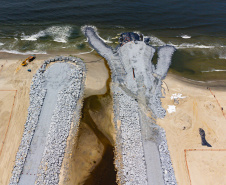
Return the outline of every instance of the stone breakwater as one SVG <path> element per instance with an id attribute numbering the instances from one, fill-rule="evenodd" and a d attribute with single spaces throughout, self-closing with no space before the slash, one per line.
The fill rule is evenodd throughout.
<path id="1" fill-rule="evenodd" d="M 75 128 L 78 127 L 78 123 L 80 116 L 81 106 L 78 102 L 82 102 L 86 70 L 84 64 L 80 59 L 72 57 L 56 57 L 56 58 L 44 61 L 44 63 L 34 76 L 32 82 L 30 93 L 30 105 L 28 109 L 28 115 L 21 143 L 16 156 L 15 164 L 10 181 L 10 184 L 34 184 L 34 179 L 36 184 L 58 184 L 59 180 L 59 175 L 63 160 L 68 136 L 71 127 Z M 38 169 L 30 169 L 36 172 L 35 174 L 27 174 L 23 173 L 28 169 L 24 168 L 27 165 L 32 168 L 32 159 L 30 162 L 31 157 L 35 151 L 32 153 L 32 148 L 34 144 L 32 139 L 36 137 L 37 129 L 39 125 L 39 120 L 42 115 L 43 105 L 46 106 L 45 103 L 46 93 L 48 96 L 48 91 L 53 92 L 58 89 L 56 107 L 51 115 L 51 121 L 47 136 L 41 139 L 45 138 L 44 152 L 40 154 L 41 160 L 38 164 Z M 61 72 L 62 67 L 66 69 L 66 74 L 64 74 L 62 83 L 67 82 L 69 83 L 64 85 L 57 84 L 59 79 L 57 79 L 62 77 L 59 72 L 57 78 L 55 71 Z M 52 62 L 58 62 L 63 61 L 52 65 L 45 71 L 48 64 Z M 33 178 L 31 180 L 28 176 L 29 175 Z M 76 110 L 78 106 L 80 110 Z M 52 67 L 54 69 L 50 72 Z"/>
<path id="2" fill-rule="evenodd" d="M 177 184 L 174 173 L 167 145 L 165 133 L 162 128 L 156 125 L 155 118 L 164 118 L 166 111 L 161 107 L 162 89 L 162 81 L 165 77 L 168 71 L 175 48 L 171 46 L 165 46 L 158 48 L 158 60 L 157 65 L 152 64 L 152 59 L 154 55 L 155 48 L 140 40 L 133 41 L 130 37 L 131 41 L 124 44 L 123 46 L 113 49 L 105 44 L 99 36 L 95 27 L 91 26 L 85 26 L 81 29 L 88 39 L 89 44 L 102 56 L 106 59 L 111 70 L 112 84 L 111 88 L 114 99 L 114 122 L 116 130 L 115 159 L 115 165 L 117 169 L 117 177 L 119 184 L 170 184 Z"/>
<path id="3" fill-rule="evenodd" d="M 76 107 L 78 99 L 81 93 L 81 80 L 83 76 L 83 72 L 82 69 L 78 70 L 79 69 L 75 69 L 69 74 L 71 83 L 69 87 L 65 89 L 58 93 L 57 104 L 52 117 L 49 131 L 44 152 L 41 163 L 36 182 L 38 184 L 57 184 L 59 180 L 58 176 L 60 172 L 62 162 L 64 157 L 64 153 L 69 132 L 71 127 L 71 123 L 74 115 L 74 111 Z"/>
<path id="4" fill-rule="evenodd" d="M 116 84 L 112 84 L 111 88 L 113 92 L 114 110 L 114 119 L 116 134 L 115 159 L 115 166 L 118 172 L 117 177 L 119 184 L 129 184 L 133 185 L 141 184 L 143 185 L 148 184 L 152 181 L 156 182 L 160 185 L 160 184 L 171 185 L 177 185 L 172 165 L 167 143 L 164 129 L 155 124 L 155 120 L 147 117 L 141 109 L 139 105 L 138 100 L 130 96 L 122 89 Z M 159 160 L 160 168 L 159 170 L 157 165 L 155 169 L 149 166 L 150 163 L 157 163 L 156 159 Z M 148 159 L 151 154 L 154 154 L 154 149 L 153 145 L 156 146 L 157 157 L 152 156 L 153 159 L 150 162 Z M 151 146 L 152 144 L 151 153 L 147 145 Z"/>
<path id="5" fill-rule="evenodd" d="M 117 135 L 116 136 L 116 145 L 115 149 L 116 153 L 115 159 L 115 165 L 118 170 L 117 178 L 120 182 L 120 184 L 132 184 L 136 185 L 138 184 L 147 185 L 148 183 L 147 179 L 145 159 L 143 149 L 143 145 L 142 140 L 140 123 L 139 114 L 139 106 L 137 101 L 133 98 L 127 95 L 119 86 L 113 85 L 112 89 L 114 93 L 113 92 L 114 108 L 114 117 L 115 127 Z"/>
<path id="6" fill-rule="evenodd" d="M 171 160 L 170 155 L 168 148 L 166 137 L 166 136 L 165 132 L 163 128 L 159 127 L 160 134 L 161 138 L 161 142 L 158 146 L 160 156 L 162 172 L 163 172 L 164 183 L 167 185 L 176 185 L 177 183 L 175 176 L 174 171 Z"/>

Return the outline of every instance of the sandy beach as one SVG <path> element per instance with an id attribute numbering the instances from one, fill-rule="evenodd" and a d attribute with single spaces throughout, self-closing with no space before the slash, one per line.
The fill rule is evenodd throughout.
<path id="1" fill-rule="evenodd" d="M 181 79 L 181 78 L 169 73 L 164 81 L 163 87 L 165 87 L 166 97 L 162 99 L 163 107 L 168 110 L 168 105 L 174 105 L 176 112 L 168 113 L 165 118 L 157 121 L 158 124 L 165 129 L 168 144 L 175 173 L 176 178 L 179 185 L 186 185 L 190 184 L 194 185 L 207 184 L 222 184 L 226 183 L 226 178 L 223 174 L 226 169 L 226 139 L 225 135 L 226 125 L 226 97 L 224 96 L 226 88 L 220 87 L 211 87 L 211 92 L 207 87 L 208 84 L 192 84 Z M 22 59 L 27 58 L 23 55 L 16 55 L 0 53 L 0 66 L 3 65 L 0 69 L 0 139 L 1 143 L 0 164 L 0 184 L 8 184 L 13 167 L 16 153 L 22 137 L 24 126 L 27 116 L 27 111 L 29 104 L 29 91 L 32 78 L 36 71 L 44 60 L 56 55 L 37 55 L 37 59 L 30 63 L 25 68 L 20 65 Z M 94 52 L 91 54 L 79 55 L 76 57 L 81 57 L 85 62 L 87 69 L 87 73 L 85 93 L 85 98 L 94 95 L 104 95 L 107 91 L 107 81 L 109 77 L 109 73 L 105 61 Z M 199 128 L 203 128 L 206 133 L 206 140 L 212 145 L 212 149 L 201 145 L 201 139 L 199 133 Z M 83 169 L 87 169 L 86 174 L 81 175 L 84 179 L 90 171 L 95 167 L 100 159 L 100 154 L 92 157 L 92 159 L 98 162 Z M 114 136 L 108 126 L 101 132 L 106 134 L 110 141 L 113 142 Z M 103 152 L 102 146 L 93 142 L 98 139 L 92 135 L 94 138 L 90 145 L 98 145 L 93 147 L 86 143 L 87 147 L 91 149 L 99 147 L 99 153 Z M 171 95 L 181 93 L 183 97 L 175 104 L 174 100 L 171 100 Z M 185 150 L 190 149 L 206 149 L 202 151 L 186 151 L 186 161 L 185 158 Z M 103 129 L 103 121 L 99 118 L 98 122 Z M 31 68 L 31 73 L 26 70 Z M 220 102 L 221 108 L 217 102 Z"/>
<path id="2" fill-rule="evenodd" d="M 168 74 L 165 80 L 169 90 L 168 92 L 166 85 L 162 86 L 166 89 L 166 98 L 162 99 L 163 107 L 168 110 L 168 105 L 174 105 L 176 106 L 176 112 L 168 113 L 164 119 L 156 121 L 157 123 L 165 129 L 168 144 L 177 181 L 181 185 L 186 185 L 190 184 L 194 185 L 205 184 L 226 184 L 226 177 L 222 174 L 226 169 L 225 163 L 226 157 L 226 139 L 225 135 L 226 125 L 226 117 L 224 117 L 226 110 L 222 112 L 216 100 L 216 97 L 222 107 L 225 108 L 226 106 L 225 88 L 210 87 L 215 97 L 211 93 L 207 86 L 203 85 L 201 86 L 182 81 L 178 77 L 171 74 Z M 206 139 L 212 146 L 212 148 L 201 145 L 201 139 L 199 133 L 199 128 L 205 129 L 206 135 Z M 179 105 L 174 104 L 174 100 L 171 100 L 171 95 L 181 93 L 183 98 L 179 99 Z M 204 149 L 204 151 L 186 151 L 187 165 L 185 158 L 185 151 L 183 151 L 189 149 Z M 224 149 L 219 151 L 218 149 Z"/>

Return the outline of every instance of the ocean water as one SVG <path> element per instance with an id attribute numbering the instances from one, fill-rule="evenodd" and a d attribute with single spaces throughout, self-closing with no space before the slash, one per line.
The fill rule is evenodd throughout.
<path id="1" fill-rule="evenodd" d="M 214 80 L 226 80 L 226 2 L 222 0 L 191 0 L 187 1 L 177 0 L 161 0 L 157 1 L 145 0 L 138 1 L 130 0 L 118 1 L 120 0 L 92 0 L 94 1 L 82 0 L 73 1 L 65 0 L 19 0 L 1 0 L 0 11 L 0 51 L 4 52 L 22 54 L 39 53 L 44 54 L 54 52 L 62 52 L 75 53 L 91 51 L 81 31 L 81 26 L 86 25 L 93 25 L 97 27 L 100 35 L 107 43 L 113 47 L 117 46 L 118 38 L 118 34 L 129 31 L 135 31 L 151 38 L 150 44 L 157 48 L 162 45 L 169 44 L 175 46 L 177 50 L 173 58 L 173 62 L 170 70 L 187 78 L 203 81 Z"/>

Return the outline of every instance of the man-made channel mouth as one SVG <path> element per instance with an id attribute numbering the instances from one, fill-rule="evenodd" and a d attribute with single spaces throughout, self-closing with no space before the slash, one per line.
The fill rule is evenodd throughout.
<path id="1" fill-rule="evenodd" d="M 112 185 L 116 184 L 116 172 L 114 166 L 114 156 L 113 147 L 109 140 L 108 139 L 98 128 L 96 124 L 93 120 L 89 112 L 90 108 L 93 111 L 97 111 L 101 109 L 103 107 L 98 107 L 102 105 L 101 104 L 98 99 L 99 99 L 98 96 L 92 96 L 85 99 L 84 104 L 82 111 L 83 116 L 81 122 L 82 124 L 86 124 L 90 127 L 104 147 L 103 155 L 101 160 L 98 165 L 94 168 L 85 182 L 84 185 L 96 185 L 107 184 Z"/>
<path id="2" fill-rule="evenodd" d="M 70 165 L 68 170 L 69 174 L 69 180 L 67 184 L 103 185 L 107 184 L 112 185 L 118 184 L 116 182 L 116 173 L 114 165 L 114 126 L 111 121 L 112 115 L 112 99 L 109 92 L 104 95 L 94 95 L 84 99 L 84 102 L 82 110 L 82 116 L 80 122 L 79 130 L 76 143 L 72 152 L 72 159 L 69 161 Z"/>

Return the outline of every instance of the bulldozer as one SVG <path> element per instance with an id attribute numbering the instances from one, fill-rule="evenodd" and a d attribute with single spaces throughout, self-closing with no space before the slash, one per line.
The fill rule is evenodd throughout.
<path id="1" fill-rule="evenodd" d="M 27 64 L 32 61 L 37 57 L 34 55 L 32 55 L 30 56 L 24 60 L 21 64 L 23 66 L 29 65 Z"/>

